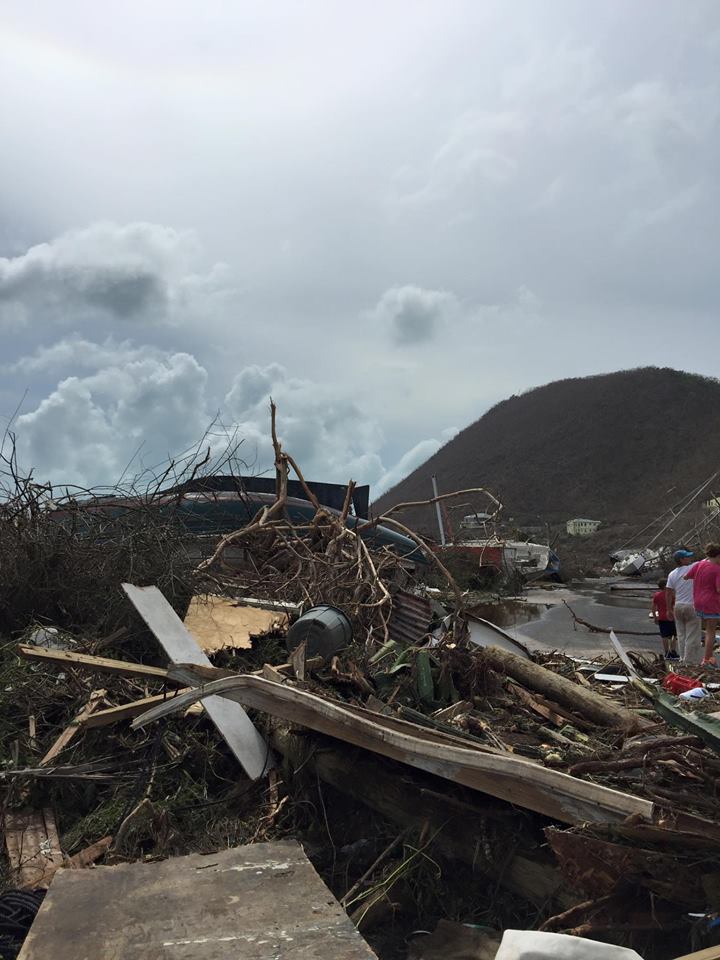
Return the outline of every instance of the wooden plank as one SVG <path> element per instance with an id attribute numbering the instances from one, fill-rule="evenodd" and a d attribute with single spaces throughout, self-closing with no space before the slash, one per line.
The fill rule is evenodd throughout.
<path id="1" fill-rule="evenodd" d="M 61 870 L 56 874 L 17 960 L 77 960 L 80 956 L 97 960 L 249 960 L 304 958 L 315 960 L 376 960 L 375 956 L 318 875 L 297 841 L 259 843 L 206 855 L 194 854 L 152 863 L 124 863 L 87 870 Z"/>
<path id="2" fill-rule="evenodd" d="M 564 726 L 567 720 L 545 705 L 541 703 L 523 687 L 512 682 L 509 687 L 519 700 L 540 716 L 552 722 L 557 726 Z"/>
<path id="3" fill-rule="evenodd" d="M 32 809 L 6 812 L 4 819 L 5 841 L 14 884 L 20 889 L 30 889 L 48 884 L 57 868 L 63 864 L 63 859 L 55 819 L 49 807 L 40 811 Z"/>
<path id="4" fill-rule="evenodd" d="M 652 821 L 656 808 L 651 801 L 571 776 L 520 758 L 425 729 L 412 723 L 347 706 L 286 684 L 277 684 L 260 677 L 246 675 L 215 681 L 153 709 L 133 722 L 135 728 L 185 707 L 196 699 L 221 695 L 248 706 L 418 768 L 564 822 L 574 824 L 588 821 L 617 822 L 634 815 Z"/>
<path id="5" fill-rule="evenodd" d="M 207 682 L 228 677 L 238 676 L 237 670 L 232 670 L 195 664 L 179 662 L 168 667 L 168 675 L 173 681 L 195 687 Z M 252 675 L 263 675 L 281 682 L 294 674 L 293 663 L 288 663 L 273 665 L 266 663 L 261 670 L 252 671 Z M 324 658 L 320 656 L 306 659 L 305 664 L 306 672 L 324 665 Z"/>
<path id="6" fill-rule="evenodd" d="M 117 675 L 147 677 L 156 679 L 167 680 L 167 670 L 163 668 L 123 661 L 60 650 L 52 650 L 36 647 L 32 645 L 18 644 L 17 653 L 24 658 L 38 660 L 68 667 L 79 667 L 101 672 L 105 672 Z"/>
<path id="7" fill-rule="evenodd" d="M 295 678 L 301 682 L 305 680 L 306 668 L 306 642 L 304 639 L 292 652 L 289 659 Z"/>
<path id="8" fill-rule="evenodd" d="M 263 667 L 261 673 L 266 680 L 282 684 L 288 678 L 276 668 L 270 664 L 266 663 Z"/>
<path id="9" fill-rule="evenodd" d="M 688 954 L 676 958 L 676 960 L 720 960 L 720 946 L 713 946 Z"/>
<path id="10" fill-rule="evenodd" d="M 169 694 L 162 694 L 151 696 L 101 710 L 98 710 L 84 720 L 83 725 L 88 728 L 104 726 L 136 717 L 152 707 L 172 698 L 173 693 Z M 188 692 L 189 688 L 182 688 L 178 693 Z M 202 711 L 194 710 L 191 715 L 196 715 Z M 188 707 L 186 715 L 190 712 Z"/>
<path id="11" fill-rule="evenodd" d="M 79 869 L 87 867 L 94 863 L 110 848 L 113 839 L 112 836 L 107 836 L 80 851 L 71 857 L 64 868 L 73 869 Z"/>
<path id="12" fill-rule="evenodd" d="M 99 707 L 104 700 L 107 692 L 105 689 L 92 691 L 89 699 L 72 722 L 60 735 L 39 763 L 39 766 L 49 765 L 71 741 L 82 725 Z"/>
<path id="13" fill-rule="evenodd" d="M 206 667 L 212 666 L 206 655 L 201 651 L 192 635 L 156 586 L 138 587 L 124 582 L 123 590 L 173 663 L 188 663 Z M 211 697 L 204 702 L 205 709 L 221 735 L 251 780 L 265 775 L 273 765 L 269 747 L 256 729 L 239 703 Z"/>

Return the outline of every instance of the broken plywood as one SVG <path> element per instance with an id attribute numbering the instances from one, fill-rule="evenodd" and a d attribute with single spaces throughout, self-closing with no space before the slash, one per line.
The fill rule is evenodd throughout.
<path id="1" fill-rule="evenodd" d="M 288 622 L 287 614 L 279 611 L 270 611 L 238 604 L 235 600 L 209 595 L 192 597 L 184 621 L 185 625 L 192 634 L 206 655 L 225 648 L 250 648 L 252 636 L 260 636 L 274 630 L 287 628 Z"/>
<path id="2" fill-rule="evenodd" d="M 115 960 L 231 960 L 255 960 L 292 957 L 307 960 L 374 960 L 374 955 L 313 868 L 299 844 L 292 840 L 234 848 L 209 855 L 191 855 L 154 863 L 130 863 L 84 871 L 59 871 L 42 905 L 18 960 L 77 960 L 81 958 L 111 958 Z"/>

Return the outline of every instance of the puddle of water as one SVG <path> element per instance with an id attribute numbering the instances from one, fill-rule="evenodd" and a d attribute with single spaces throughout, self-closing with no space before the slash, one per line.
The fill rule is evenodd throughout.
<path id="1" fill-rule="evenodd" d="M 549 607 L 521 600 L 506 599 L 491 602 L 478 604 L 470 608 L 470 612 L 503 628 L 510 628 L 538 620 Z"/>
<path id="2" fill-rule="evenodd" d="M 563 587 L 550 591 L 531 589 L 527 595 L 527 600 L 508 599 L 492 603 L 479 604 L 474 610 L 477 614 L 502 627 L 519 640 L 537 649 L 557 649 L 572 653 L 583 653 L 609 650 L 609 641 L 606 634 L 592 633 L 585 628 L 574 623 L 572 615 L 563 602 L 567 603 L 577 616 L 599 627 L 624 631 L 638 631 L 624 637 L 631 649 L 660 650 L 660 641 L 652 622 L 647 615 L 650 609 L 650 598 L 625 596 L 609 590 L 607 584 L 583 584 L 576 587 Z"/>

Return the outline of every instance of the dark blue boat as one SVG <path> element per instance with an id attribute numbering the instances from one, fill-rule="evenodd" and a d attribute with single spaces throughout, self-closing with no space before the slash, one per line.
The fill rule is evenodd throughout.
<path id="1" fill-rule="evenodd" d="M 174 519 L 192 536 L 221 536 L 248 525 L 263 507 L 270 507 L 277 501 L 274 494 L 255 492 L 203 491 L 158 494 L 150 502 L 160 515 Z M 374 548 L 389 548 L 397 555 L 413 563 L 428 563 L 425 554 L 413 540 L 385 526 L 377 525 L 361 531 L 362 540 Z M 117 520 L 129 515 L 135 510 L 147 510 L 147 502 L 139 498 L 102 497 L 82 502 L 83 523 L 87 524 L 91 518 Z M 315 507 L 307 500 L 289 497 L 286 502 L 286 514 L 296 527 L 312 521 L 316 512 Z M 60 522 L 68 522 L 78 517 L 72 510 L 58 509 L 52 514 Z M 345 523 L 350 530 L 367 524 L 367 520 L 349 515 Z M 328 513 L 340 517 L 340 511 L 325 506 Z"/>

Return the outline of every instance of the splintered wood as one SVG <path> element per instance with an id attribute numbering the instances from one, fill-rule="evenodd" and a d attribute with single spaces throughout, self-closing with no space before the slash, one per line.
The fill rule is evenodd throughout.
<path id="1" fill-rule="evenodd" d="M 63 861 L 57 829 L 52 811 L 47 808 L 41 811 L 30 809 L 6 812 L 4 819 L 4 832 L 9 861 L 15 884 L 20 889 L 30 889 L 46 885 Z"/>
<path id="2" fill-rule="evenodd" d="M 40 761 L 40 766 L 46 766 L 52 763 L 57 756 L 68 746 L 84 722 L 104 703 L 107 692 L 104 688 L 92 692 L 89 699 L 73 721 L 61 734 L 45 755 Z"/>

